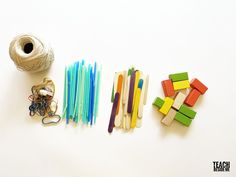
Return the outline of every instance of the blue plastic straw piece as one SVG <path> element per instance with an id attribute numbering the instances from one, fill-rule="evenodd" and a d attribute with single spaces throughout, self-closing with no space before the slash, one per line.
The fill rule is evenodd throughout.
<path id="1" fill-rule="evenodd" d="M 90 100 L 89 111 L 89 115 L 90 125 L 92 125 L 93 117 L 93 113 L 92 115 L 93 109 L 93 92 L 94 88 L 93 79 L 93 71 L 92 70 L 94 69 L 90 68 Z"/>
<path id="2" fill-rule="evenodd" d="M 94 116 L 94 109 L 95 95 L 95 90 L 96 78 L 96 74 L 97 70 L 96 61 L 94 64 L 94 68 L 92 80 L 93 84 L 92 85 L 93 90 L 92 88 L 92 96 L 91 111 L 91 125 L 95 124 L 94 123 L 94 118 L 93 120 Z"/>
<path id="3" fill-rule="evenodd" d="M 70 68 L 69 70 L 70 66 L 67 71 L 67 79 L 68 81 L 67 86 L 68 90 L 67 103 L 67 105 L 68 103 L 67 108 L 66 123 L 68 124 L 69 123 L 70 113 L 70 95 L 71 97 L 70 92 L 70 84 L 71 80 L 70 75 Z"/>
<path id="4" fill-rule="evenodd" d="M 88 83 L 89 87 L 88 92 L 88 97 L 87 112 L 87 116 L 88 122 L 87 123 L 89 124 L 91 120 L 90 119 L 90 112 L 91 98 L 91 88 L 92 90 L 91 77 L 92 73 L 91 72 L 91 66 L 89 63 L 88 70 Z"/>
<path id="5" fill-rule="evenodd" d="M 75 122 L 78 123 L 79 118 L 78 111 L 78 102 L 80 95 L 79 96 L 80 92 L 79 94 L 80 88 L 80 69 L 81 67 L 79 62 L 76 62 L 76 70 L 75 75 L 76 79 L 75 86 L 75 97 L 74 108 L 74 112 L 73 114 Z"/>
<path id="6" fill-rule="evenodd" d="M 87 83 L 87 70 L 85 66 L 83 68 L 83 84 L 82 86 L 84 87 L 83 92 L 83 97 L 81 105 L 82 106 L 81 110 L 82 114 L 82 120 L 83 124 L 86 124 L 86 109 L 85 111 L 86 107 L 86 99 L 87 95 L 86 94 L 87 86 L 86 81 Z"/>

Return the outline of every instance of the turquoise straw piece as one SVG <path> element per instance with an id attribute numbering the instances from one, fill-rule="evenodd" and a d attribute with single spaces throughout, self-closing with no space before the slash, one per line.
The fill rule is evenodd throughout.
<path id="1" fill-rule="evenodd" d="M 63 103 L 63 107 L 62 118 L 66 118 L 67 110 L 67 89 L 68 91 L 67 86 L 67 81 L 68 83 L 67 76 L 67 67 L 65 67 L 64 78 L 64 94 Z"/>
<path id="2" fill-rule="evenodd" d="M 97 82 L 96 87 L 97 87 L 95 95 L 96 95 L 95 100 L 95 104 L 94 119 L 94 125 L 96 123 L 96 119 L 98 115 L 98 108 L 99 104 L 100 92 L 101 76 L 101 72 L 102 68 L 101 66 L 97 74 Z"/>

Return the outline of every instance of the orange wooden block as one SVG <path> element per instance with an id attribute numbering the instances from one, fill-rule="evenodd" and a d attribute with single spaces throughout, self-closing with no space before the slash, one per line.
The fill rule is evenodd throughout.
<path id="1" fill-rule="evenodd" d="M 198 99 L 201 94 L 197 89 L 192 89 L 191 91 L 186 98 L 184 103 L 189 106 L 192 107 L 194 106 Z"/>
<path id="2" fill-rule="evenodd" d="M 170 80 L 165 80 L 161 82 L 162 84 L 163 90 L 166 97 L 170 97 L 175 95 L 175 93 L 173 85 L 171 80 L 169 79 Z"/>
<path id="3" fill-rule="evenodd" d="M 191 87 L 196 89 L 202 94 L 204 94 L 208 89 L 203 83 L 198 80 L 199 79 L 194 78 L 191 82 L 190 85 Z"/>

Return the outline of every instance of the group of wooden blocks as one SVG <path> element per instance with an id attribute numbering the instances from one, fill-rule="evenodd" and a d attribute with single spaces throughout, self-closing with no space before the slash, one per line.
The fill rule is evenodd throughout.
<path id="1" fill-rule="evenodd" d="M 115 73 L 113 84 L 112 94 L 111 101 L 113 103 L 108 129 L 109 134 L 113 131 L 113 127 L 120 128 L 127 130 L 135 128 L 141 126 L 143 114 L 143 107 L 146 103 L 147 99 L 147 95 L 149 79 L 149 75 L 144 75 L 142 71 L 133 69 L 135 68 L 131 68 L 127 71 L 124 71 Z"/>
<path id="2" fill-rule="evenodd" d="M 201 95 L 205 94 L 208 88 L 200 81 L 199 80 L 195 78 L 189 82 L 188 72 L 185 72 L 181 73 L 170 74 L 168 80 L 166 80 L 162 81 L 162 85 L 165 97 L 164 100 L 159 97 L 157 97 L 153 103 L 153 105 L 157 107 L 161 113 L 165 115 L 163 119 L 160 121 L 165 125 L 170 126 L 174 119 L 186 126 L 189 126 L 196 115 L 196 112 L 192 109 L 189 107 L 193 107 Z"/>

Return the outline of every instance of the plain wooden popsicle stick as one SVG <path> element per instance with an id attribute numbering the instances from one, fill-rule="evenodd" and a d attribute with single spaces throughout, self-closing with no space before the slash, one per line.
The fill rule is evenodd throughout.
<path id="1" fill-rule="evenodd" d="M 141 94 L 138 110 L 138 118 L 142 118 L 143 116 L 143 111 L 144 101 L 145 91 L 145 87 L 141 90 Z M 143 79 L 144 86 L 145 86 L 146 80 L 143 74 L 142 74 L 140 78 L 141 79 Z"/>
<path id="2" fill-rule="evenodd" d="M 144 94 L 145 92 L 144 97 L 144 102 L 143 102 L 145 106 L 147 102 L 147 98 L 149 83 L 149 75 L 146 75 L 145 81 L 144 85 L 145 83 L 144 88 L 145 91 Z"/>
<path id="3" fill-rule="evenodd" d="M 126 99 L 126 94 L 127 88 L 126 90 L 127 86 L 128 75 L 127 71 L 124 71 L 123 74 L 123 79 L 124 77 L 123 82 L 123 90 L 122 88 L 123 92 L 122 103 L 125 104 L 127 97 Z"/>
<path id="4" fill-rule="evenodd" d="M 138 118 L 136 124 L 136 128 L 140 128 L 142 125 L 142 119 Z"/>
<path id="5" fill-rule="evenodd" d="M 128 76 L 127 83 L 125 90 L 126 90 L 125 93 L 126 94 L 125 97 L 126 97 L 125 101 L 124 105 L 125 103 L 124 110 L 124 114 L 126 117 L 127 113 L 128 105 L 129 93 L 130 81 L 130 77 L 132 76 Z"/>
<path id="6" fill-rule="evenodd" d="M 127 117 L 125 118 L 126 122 L 126 130 L 130 130 L 131 124 L 131 116 L 132 115 L 128 114 L 124 117 Z"/>

